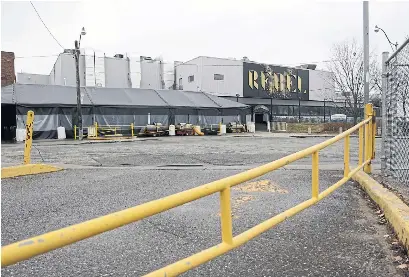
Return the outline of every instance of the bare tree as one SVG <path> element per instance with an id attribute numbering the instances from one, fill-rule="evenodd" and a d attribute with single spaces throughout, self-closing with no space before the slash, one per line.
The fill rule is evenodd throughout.
<path id="1" fill-rule="evenodd" d="M 364 87 L 364 73 L 363 52 L 362 47 L 358 46 L 354 40 L 352 41 L 344 41 L 333 46 L 331 61 L 328 65 L 328 70 L 333 73 L 331 78 L 335 85 L 335 87 L 345 98 L 345 104 L 350 115 L 353 115 L 355 125 L 358 117 L 363 113 Z M 379 84 L 380 72 L 378 68 L 376 59 L 373 56 L 370 61 L 370 91 L 380 88 Z"/>
<path id="2" fill-rule="evenodd" d="M 398 105 L 401 104 L 402 106 L 403 116 L 406 117 L 407 115 L 407 107 L 409 104 L 409 74 L 405 72 L 400 72 L 400 75 L 398 72 L 395 76 L 391 76 L 396 80 L 391 80 L 394 81 L 394 85 L 392 86 L 392 90 L 395 94 L 396 93 L 398 104 Z"/>
<path id="3" fill-rule="evenodd" d="M 374 93 L 370 95 L 370 102 L 376 107 L 381 107 L 382 105 L 382 101 L 381 97 L 382 99 L 381 93 Z"/>

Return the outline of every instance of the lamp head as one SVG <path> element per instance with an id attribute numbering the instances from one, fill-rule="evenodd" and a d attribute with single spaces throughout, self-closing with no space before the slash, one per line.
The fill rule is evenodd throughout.
<path id="1" fill-rule="evenodd" d="M 82 36 L 87 34 L 86 33 L 86 32 L 84 27 L 82 27 L 81 34 Z"/>
<path id="2" fill-rule="evenodd" d="M 376 24 L 375 29 L 374 31 L 377 32 L 375 33 L 379 32 L 379 28 Z"/>

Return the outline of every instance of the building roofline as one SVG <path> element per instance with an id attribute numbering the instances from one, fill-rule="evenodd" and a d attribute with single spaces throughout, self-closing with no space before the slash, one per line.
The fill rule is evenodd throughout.
<path id="1" fill-rule="evenodd" d="M 224 58 L 208 56 L 198 56 L 185 62 L 182 62 L 182 64 L 186 64 L 194 60 L 201 58 L 207 58 L 223 60 L 233 61 L 244 62 L 242 61 L 244 60 L 240 59 Z"/>
<path id="2" fill-rule="evenodd" d="M 268 64 L 274 66 L 286 67 L 291 68 L 304 70 L 315 71 L 327 72 L 331 72 L 331 71 L 320 69 L 311 69 L 297 68 L 297 66 L 289 66 L 284 64 L 266 63 L 259 62 L 250 60 L 249 61 L 245 61 L 241 59 L 222 58 L 217 57 L 205 56 L 196 56 L 198 57 L 194 58 L 180 64 L 188 64 L 188 63 L 200 58 L 207 58 L 223 60 L 235 61 L 242 62 L 257 64 Z"/>
<path id="3" fill-rule="evenodd" d="M 33 73 L 25 72 L 17 72 L 17 74 L 25 74 L 34 75 L 45 76 L 49 76 L 49 73 L 48 75 L 46 74 Z"/>

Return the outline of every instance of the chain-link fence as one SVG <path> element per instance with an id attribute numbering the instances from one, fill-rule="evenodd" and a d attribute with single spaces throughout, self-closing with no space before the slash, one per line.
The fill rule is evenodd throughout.
<path id="1" fill-rule="evenodd" d="M 385 91 L 383 120 L 385 131 L 383 138 L 384 154 L 382 168 L 384 173 L 402 182 L 409 183 L 409 38 L 401 47 L 387 59 L 383 69 L 383 88 Z"/>

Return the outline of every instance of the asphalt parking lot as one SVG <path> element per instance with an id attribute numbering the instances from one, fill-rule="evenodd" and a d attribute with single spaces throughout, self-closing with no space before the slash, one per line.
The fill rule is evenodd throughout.
<path id="1" fill-rule="evenodd" d="M 133 206 L 234 174 L 278 158 L 325 140 L 325 138 L 300 138 L 265 136 L 228 136 L 224 137 L 173 137 L 153 139 L 142 139 L 130 142 L 81 144 L 74 142 L 37 142 L 33 151 L 33 162 L 43 162 L 63 165 L 66 170 L 55 173 L 2 180 L 2 246 L 7 244 Z M 385 228 L 377 224 L 377 218 L 368 207 L 359 190 L 351 181 L 315 206 L 304 211 L 235 250 L 184 274 L 186 276 L 398 276 L 388 246 L 384 240 Z M 220 239 L 219 195 L 212 195 L 152 217 L 2 269 L 3 276 L 140 276 L 219 243 Z M 311 193 L 311 159 L 307 158 L 286 167 L 234 188 L 232 192 L 233 232 L 237 234 L 309 198 Z M 342 178 L 343 144 L 338 143 L 320 153 L 320 187 L 324 189 Z M 22 160 L 23 144 L 2 145 L 2 166 L 16 164 Z M 351 164 L 357 163 L 356 138 L 351 138 Z"/>

